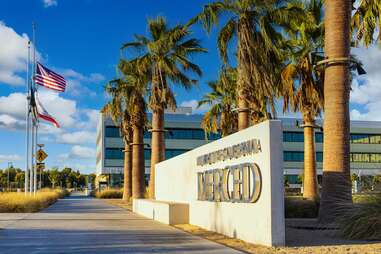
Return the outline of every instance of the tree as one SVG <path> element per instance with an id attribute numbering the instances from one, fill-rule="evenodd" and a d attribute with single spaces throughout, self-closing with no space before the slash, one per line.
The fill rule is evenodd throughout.
<path id="1" fill-rule="evenodd" d="M 359 4 L 355 11 L 354 16 L 353 14 L 351 25 L 355 35 L 355 41 L 357 45 L 361 41 L 367 48 L 371 44 L 376 40 L 381 45 L 381 30 L 380 32 L 381 24 L 381 1 L 377 0 L 360 0 Z M 375 35 L 377 35 L 375 40 Z"/>
<path id="2" fill-rule="evenodd" d="M 128 100 L 128 96 L 123 89 L 124 84 L 122 79 L 117 79 L 112 81 L 107 84 L 105 89 L 108 94 L 113 98 L 103 107 L 102 111 L 110 116 L 114 122 L 119 128 L 123 138 L 125 146 L 124 157 L 124 176 L 123 199 L 126 200 L 130 200 L 132 193 L 132 152 L 131 148 L 132 138 L 132 133 L 131 116 L 129 110 L 131 110 L 125 106 L 129 105 Z"/>
<path id="3" fill-rule="evenodd" d="M 290 109 L 295 112 L 301 112 L 303 116 L 304 142 L 304 180 L 303 197 L 308 199 L 315 200 L 318 198 L 318 188 L 316 168 L 316 158 L 314 137 L 315 119 L 319 115 L 323 108 L 323 85 L 322 72 L 314 68 L 314 64 L 311 55 L 318 51 L 321 51 L 323 47 L 323 37 L 322 2 L 319 0 L 311 0 L 306 7 L 306 15 L 312 18 L 298 24 L 291 24 L 290 28 L 288 32 L 290 39 L 288 42 L 289 52 L 289 60 L 282 71 L 282 80 L 283 111 Z"/>
<path id="4" fill-rule="evenodd" d="M 277 92 L 277 86 L 279 79 L 279 73 L 278 68 L 283 58 L 282 53 L 280 49 L 283 42 L 282 30 L 280 29 L 280 25 L 288 25 L 298 19 L 301 19 L 301 8 L 296 4 L 287 4 L 287 1 L 271 0 L 224 0 L 205 5 L 202 12 L 189 23 L 199 21 L 203 24 L 207 31 L 211 31 L 212 26 L 217 25 L 223 15 L 227 20 L 219 32 L 218 37 L 217 44 L 219 51 L 224 63 L 228 63 L 228 50 L 230 42 L 235 41 L 233 38 L 237 38 L 237 73 L 238 71 L 237 83 L 238 130 L 242 130 L 250 125 L 250 110 L 256 111 L 255 115 L 269 119 L 268 108 L 270 108 L 273 115 L 275 116 L 274 97 Z"/>
<path id="5" fill-rule="evenodd" d="M 49 180 L 52 184 L 52 188 L 55 188 L 57 184 L 61 180 L 60 175 L 60 173 L 57 168 L 54 168 L 48 171 L 48 178 Z"/>
<path id="6" fill-rule="evenodd" d="M 123 82 L 120 88 L 127 96 L 124 97 L 126 106 L 131 117 L 132 139 L 132 198 L 143 198 L 145 191 L 145 178 L 144 155 L 144 137 L 143 135 L 146 124 L 146 103 L 144 99 L 147 89 L 148 78 L 147 74 L 141 66 L 139 60 L 127 61 L 122 59 L 119 64 L 119 68 L 123 76 Z"/>
<path id="7" fill-rule="evenodd" d="M 228 67 L 223 69 L 222 70 L 217 81 L 212 81 L 207 84 L 211 88 L 211 92 L 203 96 L 203 98 L 199 101 L 198 106 L 199 107 L 206 104 L 210 106 L 210 109 L 205 114 L 201 123 L 201 125 L 207 135 L 210 133 L 217 133 L 220 131 L 222 136 L 226 136 L 236 131 L 237 127 L 237 114 L 233 110 L 236 105 L 236 98 L 235 94 L 236 88 L 236 80 L 237 74 L 236 69 Z"/>
<path id="8" fill-rule="evenodd" d="M 326 59 L 324 85 L 324 134 L 323 157 L 323 175 L 321 200 L 319 212 L 319 221 L 326 223 L 334 221 L 342 207 L 352 202 L 351 192 L 350 169 L 350 162 L 349 158 L 350 152 L 350 128 L 349 105 L 350 83 L 349 57 L 350 55 L 350 27 L 352 2 L 347 0 L 331 0 L 324 1 L 325 11 L 325 44 L 324 46 Z"/>
<path id="9" fill-rule="evenodd" d="M 25 172 L 24 172 L 20 170 L 18 172 L 17 170 L 14 180 L 17 184 L 18 189 L 19 188 L 23 188 L 25 183 Z"/>
<path id="10" fill-rule="evenodd" d="M 189 27 L 178 25 L 174 27 L 169 27 L 164 17 L 158 16 L 157 19 L 148 19 L 148 36 L 136 35 L 135 41 L 124 44 L 122 48 L 125 49 L 133 48 L 137 55 L 134 59 L 139 61 L 140 68 L 144 69 L 149 78 L 150 84 L 150 93 L 148 105 L 152 112 L 151 166 L 149 190 L 150 198 L 154 198 L 155 182 L 155 164 L 165 159 L 164 120 L 164 112 L 167 107 L 174 109 L 176 108 L 176 100 L 169 83 L 180 85 L 186 89 L 189 89 L 198 82 L 190 76 L 191 73 L 201 77 L 202 72 L 198 66 L 190 60 L 190 56 L 202 52 L 207 52 L 200 45 L 198 40 L 190 37 Z"/>

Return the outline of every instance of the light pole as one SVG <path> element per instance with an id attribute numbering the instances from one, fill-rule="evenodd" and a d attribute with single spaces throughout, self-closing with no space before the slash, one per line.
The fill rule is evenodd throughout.
<path id="1" fill-rule="evenodd" d="M 7 178 L 7 181 L 8 185 L 7 183 L 8 193 L 10 190 L 10 169 L 12 166 L 12 162 L 8 162 Z"/>

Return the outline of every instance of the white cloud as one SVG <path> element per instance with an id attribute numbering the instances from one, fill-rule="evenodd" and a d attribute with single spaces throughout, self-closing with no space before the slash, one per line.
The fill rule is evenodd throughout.
<path id="1" fill-rule="evenodd" d="M 0 83 L 2 83 L 14 86 L 24 85 L 25 81 L 25 76 L 22 76 L 26 70 L 27 66 L 28 48 L 28 43 L 29 39 L 27 34 L 23 33 L 22 35 L 18 34 L 15 30 L 10 27 L 6 26 L 1 20 L 0 23 Z M 36 58 L 40 60 L 40 55 L 37 51 Z"/>
<path id="2" fill-rule="evenodd" d="M 76 132 L 64 133 L 62 134 L 57 136 L 56 142 L 60 143 L 69 144 L 80 144 L 95 143 L 96 136 L 95 132 L 83 131 L 74 131 Z"/>
<path id="3" fill-rule="evenodd" d="M 8 155 L 0 154 L 0 162 L 11 162 L 18 161 L 22 160 L 22 157 L 20 155 L 16 154 L 12 154 Z"/>
<path id="4" fill-rule="evenodd" d="M 191 107 L 192 109 L 192 113 L 195 114 L 202 114 L 206 112 L 210 107 L 209 105 L 205 104 L 198 108 L 198 101 L 194 99 L 190 100 L 181 102 L 180 106 L 183 107 Z"/>
<path id="5" fill-rule="evenodd" d="M 77 145 L 76 145 L 74 146 L 73 146 L 69 155 L 70 158 L 77 158 L 82 159 L 95 158 L 95 153 L 96 155 L 95 149 L 88 147 L 81 146 Z"/>
<path id="6" fill-rule="evenodd" d="M 87 147 L 78 145 L 74 145 L 71 149 L 69 153 L 63 154 L 61 154 L 58 158 L 59 160 L 76 159 L 94 159 L 95 157 L 96 152 L 94 148 Z"/>
<path id="7" fill-rule="evenodd" d="M 77 72 L 71 69 L 57 69 L 57 70 L 60 74 L 64 76 L 67 81 L 67 91 L 70 95 L 75 96 L 84 96 L 82 95 L 91 96 L 93 97 L 97 95 L 96 94 L 93 90 L 88 88 L 87 85 L 96 83 L 96 84 L 104 80 L 105 80 L 105 78 L 102 74 L 98 73 L 91 73 L 91 74 L 87 76 Z"/>
<path id="8" fill-rule="evenodd" d="M 54 6 L 57 6 L 58 4 L 57 0 L 43 0 L 44 7 L 46 8 Z"/>
<path id="9" fill-rule="evenodd" d="M 362 62 L 367 73 L 366 75 L 359 76 L 352 82 L 351 101 L 352 105 L 359 106 L 356 108 L 351 110 L 351 119 L 356 120 L 381 120 L 381 115 L 379 114 L 379 110 L 381 107 L 381 103 L 379 102 L 381 95 L 381 73 L 380 69 L 381 55 L 381 50 L 377 46 L 373 46 L 367 49 L 365 48 L 357 48 L 352 50 L 352 53 L 356 55 Z"/>
<path id="10" fill-rule="evenodd" d="M 27 121 L 20 120 L 7 114 L 0 114 L 0 128 L 11 130 L 16 130 L 25 129 L 25 122 Z"/>
<path id="11" fill-rule="evenodd" d="M 77 121 L 76 117 L 77 111 L 77 103 L 73 100 L 67 99 L 60 97 L 58 93 L 51 91 L 46 90 L 39 92 L 39 98 L 42 104 L 46 109 L 59 123 L 63 127 L 74 127 Z"/>
<path id="12" fill-rule="evenodd" d="M 19 119 L 21 119 L 25 118 L 26 106 L 26 95 L 23 93 L 12 93 L 7 96 L 0 96 L 0 113 L 10 114 L 11 115 Z M 12 107 L 9 106 L 12 105 Z"/>
<path id="13" fill-rule="evenodd" d="M 92 109 L 80 109 L 75 101 L 61 97 L 60 94 L 46 89 L 39 92 L 39 99 L 41 103 L 45 108 L 56 120 L 60 124 L 62 128 L 58 129 L 51 125 L 41 120 L 40 130 L 44 133 L 49 134 L 58 134 L 62 133 L 62 130 L 67 128 L 87 130 L 96 128 L 100 111 Z M 26 95 L 23 93 L 12 93 L 7 96 L 0 96 L 0 127 L 7 128 L 7 125 L 11 129 L 24 128 L 25 124 L 26 102 Z"/>

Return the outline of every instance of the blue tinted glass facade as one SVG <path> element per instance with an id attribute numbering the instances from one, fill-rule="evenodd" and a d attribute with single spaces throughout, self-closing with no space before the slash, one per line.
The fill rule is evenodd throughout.
<path id="1" fill-rule="evenodd" d="M 165 154 L 165 158 L 168 159 L 176 156 L 186 152 L 190 150 L 182 149 L 166 149 Z M 151 158 L 151 151 L 150 149 L 146 149 L 145 148 L 144 153 L 145 160 L 150 160 Z"/>
<path id="2" fill-rule="evenodd" d="M 205 134 L 203 130 L 201 129 L 190 129 L 172 128 L 168 128 L 166 132 L 165 133 L 165 139 L 173 139 L 200 140 L 205 140 Z M 214 133 L 208 135 L 208 139 L 211 140 L 215 140 L 221 138 L 221 134 L 214 134 Z M 151 132 L 147 131 L 144 134 L 144 138 L 149 139 L 152 137 Z"/>
<path id="3" fill-rule="evenodd" d="M 298 151 L 284 151 L 284 161 L 291 162 L 303 162 L 304 160 L 304 152 Z M 322 162 L 323 160 L 323 153 L 321 152 L 316 152 L 316 161 L 318 162 Z"/>
<path id="4" fill-rule="evenodd" d="M 108 137 L 120 137 L 120 132 L 118 127 L 112 126 L 106 126 L 105 131 L 105 136 Z"/>
<path id="5" fill-rule="evenodd" d="M 287 175 L 286 177 L 289 184 L 298 184 L 300 183 L 300 179 L 298 175 Z"/>
<path id="6" fill-rule="evenodd" d="M 286 142 L 304 142 L 304 133 L 302 132 L 294 132 L 287 131 L 283 132 L 283 141 Z M 316 132 L 315 135 L 315 142 L 318 143 L 323 143 L 323 133 L 319 132 Z"/>
<path id="7" fill-rule="evenodd" d="M 105 151 L 105 159 L 124 159 L 124 154 L 123 149 L 117 148 L 106 148 Z"/>

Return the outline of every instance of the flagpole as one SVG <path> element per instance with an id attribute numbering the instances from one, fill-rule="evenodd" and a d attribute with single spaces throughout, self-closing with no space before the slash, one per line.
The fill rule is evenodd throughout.
<path id="1" fill-rule="evenodd" d="M 34 124 L 35 120 L 33 115 L 32 113 L 31 130 L 31 147 L 30 151 L 31 157 L 31 162 L 30 179 L 30 193 L 33 193 L 34 191 L 33 183 L 34 183 L 33 179 L 34 175 L 34 162 L 35 160 L 33 151 L 34 145 Z M 33 91 L 32 92 L 33 94 Z"/>
<path id="2" fill-rule="evenodd" d="M 34 133 L 32 132 L 34 142 L 32 148 L 32 153 L 34 153 L 33 166 L 33 186 L 32 190 L 35 195 L 37 187 L 36 185 L 37 181 L 36 164 L 37 162 L 36 157 L 37 145 L 36 147 L 37 142 L 38 122 L 37 116 L 35 116 L 34 123 Z M 36 71 L 36 35 L 35 37 L 36 31 L 36 23 L 34 22 L 32 23 L 33 37 L 33 68 L 32 73 L 33 71 L 33 77 L 35 77 Z M 33 78 L 32 87 L 34 93 L 36 91 L 36 87 L 35 83 Z"/>
<path id="3" fill-rule="evenodd" d="M 27 94 L 26 97 L 27 101 L 26 110 L 26 146 L 25 175 L 24 189 L 25 195 L 28 193 L 29 183 L 29 148 L 30 142 L 29 144 L 30 138 L 29 132 L 30 130 L 30 90 L 29 75 L 30 55 L 30 39 L 28 42 L 28 58 L 27 62 L 26 83 L 26 90 Z"/>

